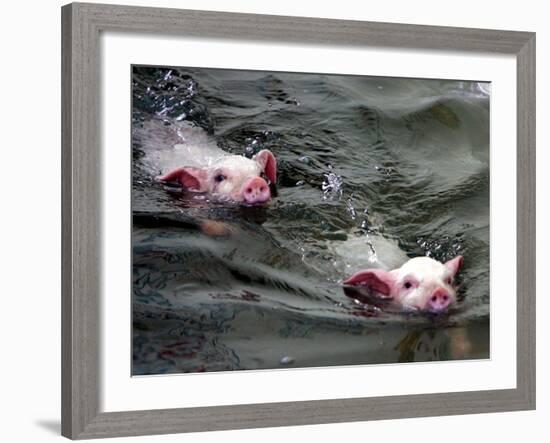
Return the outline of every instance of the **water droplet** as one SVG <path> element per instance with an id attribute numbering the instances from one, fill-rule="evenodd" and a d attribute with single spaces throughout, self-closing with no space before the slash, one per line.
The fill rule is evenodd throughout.
<path id="1" fill-rule="evenodd" d="M 293 363 L 295 359 L 289 356 L 284 356 L 280 359 L 280 363 L 283 365 L 288 365 Z"/>
<path id="2" fill-rule="evenodd" d="M 346 205 L 349 213 L 350 213 L 352 219 L 355 220 L 356 216 L 356 211 L 353 205 L 352 198 L 348 198 L 347 202 L 346 200 Z"/>
<path id="3" fill-rule="evenodd" d="M 333 172 L 328 173 L 324 174 L 325 178 L 324 182 L 322 183 L 323 199 L 326 200 L 333 200 L 338 198 L 342 196 L 343 190 L 343 178 Z M 333 169 L 331 165 L 329 165 L 329 169 Z"/>

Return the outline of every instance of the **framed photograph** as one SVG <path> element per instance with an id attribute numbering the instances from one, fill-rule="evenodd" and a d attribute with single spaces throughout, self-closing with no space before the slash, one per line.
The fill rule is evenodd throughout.
<path id="1" fill-rule="evenodd" d="M 535 399 L 535 35 L 531 33 L 77 3 L 62 7 L 63 147 L 62 434 L 74 439 L 339 422 L 534 409 Z"/>

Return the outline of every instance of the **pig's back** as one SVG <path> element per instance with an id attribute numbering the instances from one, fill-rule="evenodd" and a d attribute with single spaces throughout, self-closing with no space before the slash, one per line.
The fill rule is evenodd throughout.
<path id="1" fill-rule="evenodd" d="M 350 237 L 344 241 L 331 244 L 329 249 L 331 249 L 335 257 L 335 265 L 342 275 L 346 275 L 367 268 L 378 268 L 387 270 L 391 270 L 399 267 L 409 259 L 405 253 L 399 246 L 395 240 L 389 239 L 379 235 L 370 234 L 357 237 Z"/>
<path id="2" fill-rule="evenodd" d="M 153 120 L 146 123 L 147 127 L 141 128 L 141 141 L 144 151 L 143 163 L 153 176 L 166 173 L 181 166 L 198 167 L 207 167 L 215 163 L 228 154 L 219 148 L 214 139 L 207 134 L 202 128 L 189 125 L 188 123 L 175 124 L 168 127 L 158 121 Z M 147 134 L 144 138 L 142 134 Z"/>

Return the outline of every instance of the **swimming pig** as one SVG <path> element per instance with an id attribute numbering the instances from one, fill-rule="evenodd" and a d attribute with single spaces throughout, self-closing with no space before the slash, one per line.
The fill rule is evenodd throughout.
<path id="1" fill-rule="evenodd" d="M 205 193 L 215 199 L 232 201 L 251 205 L 266 203 L 271 199 L 271 194 L 269 184 L 262 176 L 263 174 L 271 183 L 276 184 L 276 160 L 273 154 L 268 150 L 262 150 L 251 159 L 242 156 L 228 154 L 220 149 L 215 158 L 200 167 L 196 166 L 186 166 L 180 167 L 158 177 L 157 180 L 163 182 L 176 182 L 188 191 Z M 190 157 L 194 147 L 186 145 L 176 145 L 173 149 L 189 151 Z"/>
<path id="2" fill-rule="evenodd" d="M 463 256 L 458 256 L 444 263 L 440 262 L 428 257 L 417 257 L 409 260 L 400 267 L 390 271 L 379 269 L 367 269 L 359 271 L 352 275 L 343 282 L 346 285 L 365 288 L 370 292 L 377 296 L 388 300 L 393 304 L 405 309 L 437 313 L 446 312 L 456 302 L 456 288 L 454 284 L 455 276 L 463 264 Z M 346 294 L 351 297 L 360 299 L 355 292 Z"/>
<path id="3" fill-rule="evenodd" d="M 250 159 L 240 155 L 234 155 L 220 149 L 212 138 L 199 128 L 184 126 L 177 130 L 184 142 L 175 145 L 170 149 L 159 150 L 148 153 L 148 162 L 160 168 L 163 173 L 157 177 L 156 181 L 177 183 L 190 192 L 205 193 L 212 199 L 230 201 L 251 205 L 266 203 L 271 199 L 270 183 L 275 185 L 277 177 L 277 162 L 275 156 L 267 149 L 262 150 Z"/>

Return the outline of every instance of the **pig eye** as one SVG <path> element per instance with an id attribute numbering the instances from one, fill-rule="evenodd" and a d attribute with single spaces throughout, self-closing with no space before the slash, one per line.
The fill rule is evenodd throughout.
<path id="1" fill-rule="evenodd" d="M 412 283 L 408 281 L 404 283 L 404 288 L 406 289 L 410 289 L 412 287 Z"/>
<path id="2" fill-rule="evenodd" d="M 222 174 L 217 174 L 214 178 L 215 181 L 219 183 L 225 180 L 226 178 L 226 176 Z"/>
<path id="3" fill-rule="evenodd" d="M 446 283 L 450 285 L 451 285 L 453 280 L 452 277 L 449 277 L 446 279 Z"/>

